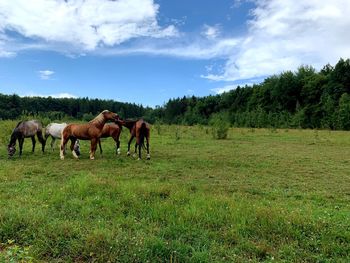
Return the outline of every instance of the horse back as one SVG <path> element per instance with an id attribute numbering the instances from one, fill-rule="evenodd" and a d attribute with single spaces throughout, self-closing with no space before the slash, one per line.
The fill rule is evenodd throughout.
<path id="1" fill-rule="evenodd" d="M 120 126 L 118 124 L 112 123 L 108 123 L 110 124 L 105 124 L 102 131 L 101 138 L 114 137 L 118 136 L 120 134 L 121 130 Z"/>
<path id="2" fill-rule="evenodd" d="M 32 120 L 28 121 L 23 121 L 17 124 L 16 128 L 14 129 L 21 133 L 24 137 L 31 137 L 35 135 L 39 132 L 42 132 L 42 128 L 43 126 L 41 122 L 36 120 Z"/>
<path id="3" fill-rule="evenodd" d="M 150 129 L 150 125 L 145 121 L 142 119 L 141 119 L 137 121 L 135 125 L 136 135 L 144 134 L 142 135 L 146 136 L 149 136 Z"/>
<path id="4" fill-rule="evenodd" d="M 74 137 L 78 139 L 85 140 L 89 140 L 92 138 L 97 138 L 101 136 L 102 132 L 102 130 L 100 130 L 96 127 L 90 123 L 86 123 L 84 124 L 69 124 L 63 129 L 62 133 L 64 137 Z"/>

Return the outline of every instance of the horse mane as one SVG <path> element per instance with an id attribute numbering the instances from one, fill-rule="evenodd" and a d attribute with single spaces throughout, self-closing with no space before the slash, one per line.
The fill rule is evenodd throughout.
<path id="1" fill-rule="evenodd" d="M 104 123 L 105 121 L 105 119 L 103 113 L 107 112 L 109 110 L 105 110 L 103 111 L 95 117 L 95 118 L 88 122 L 91 123 L 96 123 L 96 122 L 100 124 Z"/>
<path id="2" fill-rule="evenodd" d="M 22 121 L 18 122 L 15 128 L 15 129 L 19 127 L 20 124 L 24 122 L 25 121 Z"/>
<path id="3" fill-rule="evenodd" d="M 22 123 L 22 121 L 18 123 L 17 126 L 16 126 L 11 134 L 10 143 L 9 141 L 9 146 L 11 146 L 15 144 L 17 139 L 19 136 L 18 126 Z"/>
<path id="4" fill-rule="evenodd" d="M 134 120 L 127 119 L 123 120 L 125 124 L 123 125 L 129 129 L 133 128 L 133 127 L 138 120 Z"/>

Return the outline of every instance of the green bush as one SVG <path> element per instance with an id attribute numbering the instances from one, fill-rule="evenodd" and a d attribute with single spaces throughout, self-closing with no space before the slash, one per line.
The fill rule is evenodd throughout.
<path id="1" fill-rule="evenodd" d="M 95 116 L 90 112 L 91 113 L 84 113 L 82 117 L 83 122 L 84 121 L 88 121 L 92 120 Z"/>
<path id="2" fill-rule="evenodd" d="M 217 114 L 212 114 L 210 119 L 209 123 L 212 129 L 212 132 L 213 138 L 218 139 L 226 139 L 228 134 L 228 132 L 230 125 L 228 115 L 227 113 L 215 113 Z"/>

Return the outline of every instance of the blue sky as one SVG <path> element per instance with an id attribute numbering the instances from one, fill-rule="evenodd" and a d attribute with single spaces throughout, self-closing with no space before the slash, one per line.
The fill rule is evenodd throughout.
<path id="1" fill-rule="evenodd" d="M 161 105 L 170 98 L 193 95 L 200 96 L 220 93 L 234 88 L 238 85 L 258 83 L 268 76 L 287 70 L 295 70 L 302 64 L 311 65 L 318 69 L 327 63 L 334 64 L 341 57 L 350 58 L 350 35 L 348 31 L 350 24 L 350 2 L 346 0 L 323 1 L 311 0 L 304 3 L 290 0 L 175 0 L 120 0 L 116 1 L 98 0 L 38 0 L 34 1 L 18 0 L 2 0 L 0 4 L 0 93 L 26 96 L 82 97 L 110 99 L 152 106 Z"/>

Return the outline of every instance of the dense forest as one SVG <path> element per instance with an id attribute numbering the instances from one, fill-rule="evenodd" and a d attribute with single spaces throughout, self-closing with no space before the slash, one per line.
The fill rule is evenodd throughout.
<path id="1" fill-rule="evenodd" d="M 140 105 L 104 100 L 83 98 L 75 99 L 64 99 L 33 97 L 20 97 L 16 95 L 0 95 L 0 119 L 17 119 L 24 116 L 33 115 L 44 116 L 52 120 L 62 119 L 68 117 L 87 120 L 103 109 L 109 109 L 118 113 L 125 118 L 132 118 L 143 117 L 152 123 L 157 122 L 172 124 L 208 124 L 212 118 L 218 117 L 234 126 L 245 127 L 268 127 L 285 128 L 289 127 L 339 129 L 350 130 L 350 59 L 340 59 L 335 66 L 327 64 L 319 72 L 309 66 L 300 66 L 296 72 L 288 71 L 267 78 L 260 84 L 250 86 L 238 87 L 234 90 L 219 95 L 202 97 L 187 97 L 171 99 L 163 105 L 154 109 Z"/>

